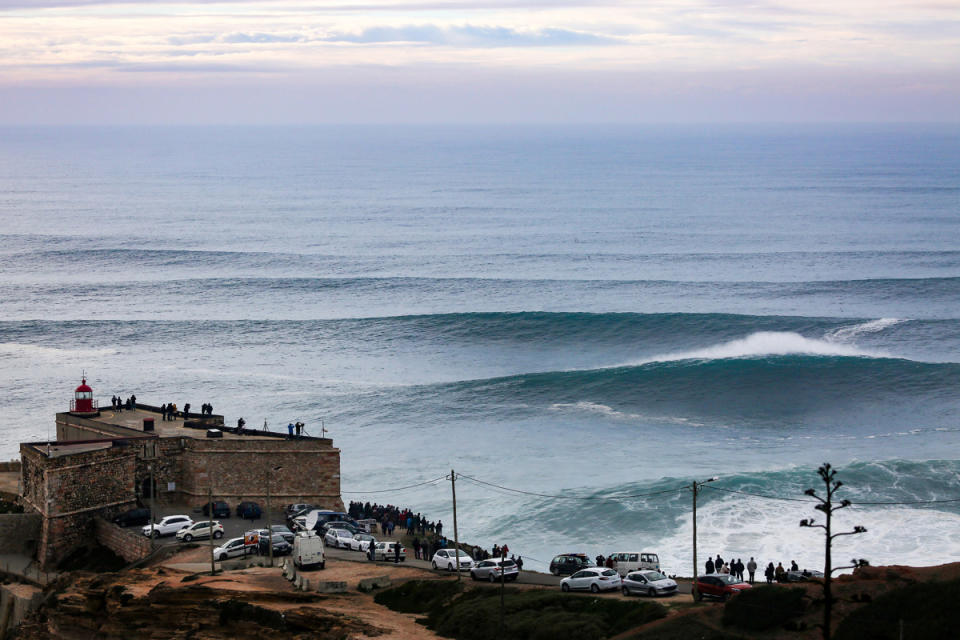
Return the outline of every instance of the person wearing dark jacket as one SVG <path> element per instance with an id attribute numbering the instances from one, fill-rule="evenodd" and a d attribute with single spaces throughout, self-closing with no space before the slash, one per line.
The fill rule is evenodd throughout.
<path id="1" fill-rule="evenodd" d="M 767 584 L 772 584 L 775 576 L 775 570 L 774 566 L 771 561 L 765 569 L 765 576 Z"/>
<path id="2" fill-rule="evenodd" d="M 712 559 L 708 557 L 708 559 L 706 562 L 706 574 L 710 574 L 714 573 L 714 563 Z"/>

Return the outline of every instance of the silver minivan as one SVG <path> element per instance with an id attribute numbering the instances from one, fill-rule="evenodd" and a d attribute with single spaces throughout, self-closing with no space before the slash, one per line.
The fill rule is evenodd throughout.
<path id="1" fill-rule="evenodd" d="M 620 552 L 610 554 L 610 558 L 615 562 L 615 567 L 617 571 L 622 577 L 633 571 L 642 570 L 651 570 L 660 571 L 660 562 L 657 554 L 648 552 Z"/>

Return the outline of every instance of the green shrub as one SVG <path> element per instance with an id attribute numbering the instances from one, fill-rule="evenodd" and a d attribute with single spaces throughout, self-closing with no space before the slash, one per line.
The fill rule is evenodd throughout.
<path id="1" fill-rule="evenodd" d="M 960 579 L 946 582 L 934 582 L 910 585 L 890 591 L 847 616 L 839 626 L 835 635 L 837 640 L 898 640 L 901 636 L 905 640 L 954 640 L 960 632 L 960 608 L 956 607 L 960 599 Z M 900 635 L 901 620 L 903 625 L 903 636 Z"/>
<path id="2" fill-rule="evenodd" d="M 379 592 L 374 598 L 375 602 L 396 611 L 423 614 L 428 613 L 433 609 L 441 607 L 461 590 L 461 586 L 456 582 L 443 580 L 439 581 L 409 581 L 399 586 Z"/>
<path id="3" fill-rule="evenodd" d="M 725 604 L 723 615 L 723 624 L 749 630 L 763 630 L 781 626 L 791 619 L 802 615 L 805 610 L 805 588 L 787 588 L 776 586 L 760 586 L 742 592 Z"/>
<path id="4" fill-rule="evenodd" d="M 551 640 L 564 637 L 586 640 L 601 640 L 666 615 L 666 610 L 661 604 L 649 602 L 616 600 L 602 597 L 582 597 L 545 590 L 518 591 L 509 589 L 504 600 L 504 633 L 500 635 L 500 591 L 495 589 L 478 588 L 457 594 L 457 583 L 445 582 L 411 582 L 380 593 L 374 600 L 393 609 L 406 612 L 428 614 L 426 625 L 441 635 L 462 640 L 488 640 L 495 637 L 504 640 Z"/>

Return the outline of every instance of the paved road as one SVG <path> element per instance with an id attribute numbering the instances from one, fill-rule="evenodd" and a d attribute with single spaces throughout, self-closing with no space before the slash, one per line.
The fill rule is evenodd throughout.
<path id="1" fill-rule="evenodd" d="M 242 536 L 247 530 L 265 528 L 267 521 L 265 516 L 256 520 L 245 520 L 232 516 L 219 520 L 224 527 L 225 534 L 222 540 L 217 540 L 213 543 L 219 546 L 223 541 Z M 520 573 L 517 582 L 523 584 L 546 586 L 559 588 L 561 577 L 529 570 L 525 570 Z M 173 505 L 158 507 L 159 516 L 185 514 L 197 521 L 206 519 L 199 509 Z M 329 548 L 325 552 L 332 558 L 362 562 L 367 561 L 360 552 Z M 409 556 L 405 563 L 410 566 L 433 571 L 430 562 L 425 560 L 418 560 L 412 557 L 412 550 L 408 549 Z M 690 594 L 690 582 L 678 581 L 678 591 L 683 594 Z M 175 536 L 159 538 L 158 545 L 179 544 Z M 272 514 L 273 524 L 286 524 L 280 511 Z M 201 544 L 207 544 L 207 540 L 197 540 Z M 448 574 L 448 571 L 441 570 L 436 573 Z M 464 576 L 469 578 L 469 573 L 464 570 Z"/>

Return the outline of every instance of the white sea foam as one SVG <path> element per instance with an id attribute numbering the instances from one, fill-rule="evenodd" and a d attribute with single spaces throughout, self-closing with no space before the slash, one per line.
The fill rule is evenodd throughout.
<path id="1" fill-rule="evenodd" d="M 825 340 L 830 341 L 849 342 L 861 335 L 869 333 L 876 333 L 906 321 L 904 319 L 894 318 L 881 318 L 879 319 L 840 328 L 830 331 L 824 336 Z"/>
<path id="2" fill-rule="evenodd" d="M 798 502 L 786 502 L 730 496 L 704 505 L 698 509 L 698 540 L 700 572 L 707 557 L 720 553 L 724 559 L 740 558 L 746 563 L 752 555 L 763 568 L 770 561 L 783 563 L 786 568 L 793 559 L 804 568 L 823 568 L 822 530 L 799 527 L 799 520 L 819 515 L 810 505 Z M 875 565 L 904 564 L 919 566 L 935 564 L 931 550 L 944 562 L 960 556 L 960 538 L 954 535 L 960 524 L 960 515 L 942 511 L 891 506 L 887 507 L 858 507 L 843 511 L 836 521 L 837 531 L 851 530 L 855 525 L 865 526 L 868 533 L 838 538 L 834 544 L 833 560 L 835 566 L 846 565 L 851 558 L 865 558 Z M 659 552 L 664 570 L 682 575 L 692 575 L 691 541 L 692 537 L 691 518 L 687 516 L 679 521 L 674 531 L 651 546 Z"/>
<path id="3" fill-rule="evenodd" d="M 870 357 L 885 357 L 885 353 L 865 350 L 852 346 L 819 339 L 809 338 L 794 332 L 755 332 L 744 338 L 734 340 L 709 347 L 689 351 L 669 353 L 630 363 L 624 366 L 687 360 L 706 360 L 748 358 L 771 356 L 800 355 Z"/>
<path id="4" fill-rule="evenodd" d="M 32 358 L 83 358 L 109 356 L 118 353 L 113 349 L 65 349 L 28 344 L 12 343 L 0 343 L 0 356 Z"/>
<path id="5" fill-rule="evenodd" d="M 586 401 L 582 401 L 574 403 L 555 403 L 550 406 L 550 410 L 574 410 L 600 414 L 615 419 L 635 421 L 640 420 L 647 420 L 655 422 L 679 424 L 694 426 L 703 426 L 703 424 L 682 417 L 668 416 L 654 416 L 630 412 L 619 411 L 607 405 Z"/>

